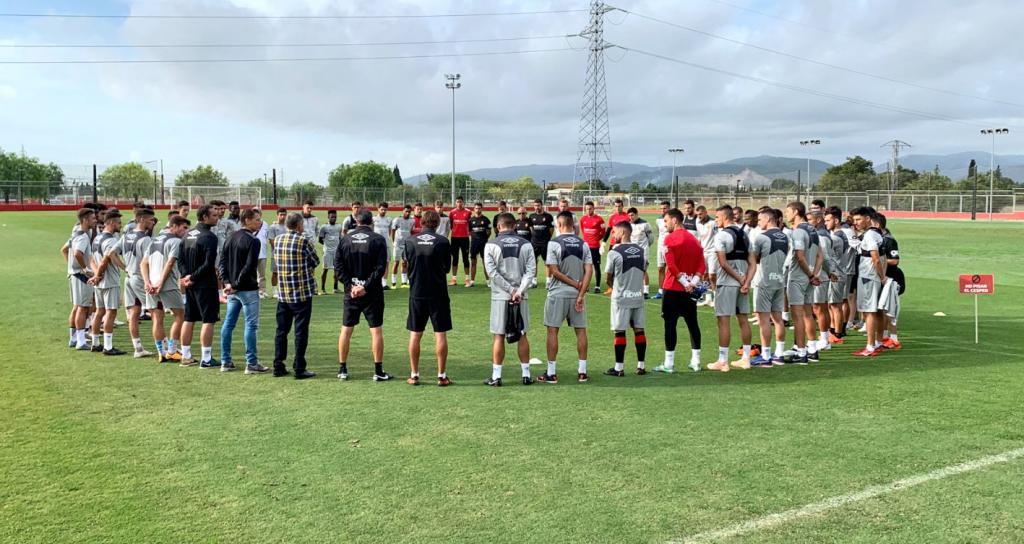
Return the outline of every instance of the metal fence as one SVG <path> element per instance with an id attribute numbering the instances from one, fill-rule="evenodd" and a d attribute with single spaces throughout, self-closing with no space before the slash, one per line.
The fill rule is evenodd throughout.
<path id="1" fill-rule="evenodd" d="M 112 206 L 129 207 L 138 202 L 145 204 L 174 204 L 180 201 L 188 201 L 193 208 L 202 205 L 212 200 L 222 200 L 226 202 L 236 200 L 243 206 L 258 206 L 264 203 L 260 187 L 248 187 L 232 186 L 226 187 L 170 186 L 172 187 L 155 188 L 152 194 L 139 195 L 138 199 L 121 195 L 106 194 L 101 188 L 97 187 L 96 200 Z M 36 205 L 77 205 L 93 201 L 93 188 L 91 183 L 81 183 L 65 184 L 53 182 L 0 181 L 0 203 L 7 204 Z"/>

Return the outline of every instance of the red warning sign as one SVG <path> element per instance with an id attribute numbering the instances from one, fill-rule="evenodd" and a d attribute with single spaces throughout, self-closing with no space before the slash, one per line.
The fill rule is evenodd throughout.
<path id="1" fill-rule="evenodd" d="M 959 292 L 963 294 L 972 294 L 976 295 L 983 294 L 994 294 L 994 276 L 990 274 L 965 274 L 959 276 Z"/>

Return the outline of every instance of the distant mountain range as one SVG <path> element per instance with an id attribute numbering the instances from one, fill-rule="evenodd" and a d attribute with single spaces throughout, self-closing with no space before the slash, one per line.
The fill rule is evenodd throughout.
<path id="1" fill-rule="evenodd" d="M 675 170 L 681 182 L 700 183 L 712 186 L 734 184 L 738 179 L 747 187 L 759 187 L 767 185 L 775 178 L 795 179 L 798 169 L 806 177 L 807 162 L 806 158 L 797 158 L 762 155 L 700 165 L 678 165 Z M 988 172 L 990 152 L 971 151 L 944 155 L 908 155 L 901 157 L 900 162 L 904 167 L 919 171 L 931 171 L 938 165 L 940 172 L 956 181 L 966 176 L 968 165 L 971 159 L 977 160 L 979 171 Z M 501 167 L 482 168 L 463 172 L 479 180 L 507 181 L 526 176 L 531 177 L 538 183 L 545 181 L 552 183 L 573 181 L 574 165 L 529 164 Z M 613 162 L 610 182 L 626 188 L 635 181 L 641 184 L 667 185 L 671 182 L 672 166 L 652 166 L 640 164 Z M 1018 181 L 1024 181 L 1024 155 L 997 155 L 996 160 L 1004 175 Z M 811 179 L 815 182 L 831 164 L 818 160 L 811 160 Z M 415 185 L 425 182 L 427 175 L 421 174 L 404 179 L 407 183 Z M 882 161 L 875 164 L 876 171 L 885 172 L 888 164 Z"/>
<path id="2" fill-rule="evenodd" d="M 806 174 L 807 159 L 769 156 L 734 158 L 728 161 L 701 165 L 678 165 L 675 171 L 681 182 L 702 183 L 710 185 L 732 185 L 740 178 L 745 186 L 764 186 L 777 177 L 795 179 L 798 169 Z M 531 177 L 538 183 L 545 181 L 552 183 L 573 181 L 574 165 L 531 164 L 492 168 L 483 168 L 463 172 L 477 179 L 508 181 L 525 176 Z M 613 162 L 610 181 L 626 187 L 634 181 L 644 185 L 651 183 L 663 186 L 671 181 L 672 166 L 651 166 L 639 164 Z M 820 160 L 811 160 L 811 167 L 814 181 L 831 165 Z M 417 184 L 426 181 L 426 174 L 406 178 L 406 183 Z"/>

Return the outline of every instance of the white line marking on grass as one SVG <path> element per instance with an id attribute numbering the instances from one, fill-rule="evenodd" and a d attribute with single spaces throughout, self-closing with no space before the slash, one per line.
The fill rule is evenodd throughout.
<path id="1" fill-rule="evenodd" d="M 942 468 L 929 472 L 894 481 L 887 484 L 872 486 L 853 493 L 831 497 L 802 507 L 768 515 L 720 529 L 709 531 L 678 539 L 668 541 L 667 544 L 699 544 L 723 540 L 783 524 L 802 518 L 815 515 L 853 503 L 881 496 L 929 482 L 960 474 L 979 470 L 995 464 L 1003 463 L 1024 457 L 1024 447 Z"/>

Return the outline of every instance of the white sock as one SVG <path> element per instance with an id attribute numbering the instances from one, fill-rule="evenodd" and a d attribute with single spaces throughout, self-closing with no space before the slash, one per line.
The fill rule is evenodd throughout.
<path id="1" fill-rule="evenodd" d="M 390 276 L 390 280 L 392 284 L 395 284 L 396 282 L 396 276 L 395 274 L 391 274 Z"/>
<path id="2" fill-rule="evenodd" d="M 109 350 L 113 349 L 113 333 L 103 333 L 103 346 L 105 350 Z"/>
<path id="3" fill-rule="evenodd" d="M 408 277 L 407 273 L 402 273 L 401 278 L 402 276 L 402 282 L 403 284 L 407 284 L 408 282 Z"/>
<path id="4" fill-rule="evenodd" d="M 881 342 L 876 341 L 874 345 L 874 349 L 881 347 Z"/>
<path id="5" fill-rule="evenodd" d="M 140 338 L 132 338 L 132 342 L 135 349 L 135 351 L 140 351 L 144 350 L 142 342 Z"/>
<path id="6" fill-rule="evenodd" d="M 664 292 L 663 289 L 659 288 L 658 290 L 658 294 L 662 294 L 662 296 Z"/>
<path id="7" fill-rule="evenodd" d="M 182 345 L 181 347 L 183 360 L 184 359 L 190 359 L 192 358 L 191 347 L 190 345 Z"/>
<path id="8" fill-rule="evenodd" d="M 531 376 L 529 367 L 529 363 L 525 363 L 521 363 L 522 378 L 523 377 L 529 377 Z"/>
<path id="9" fill-rule="evenodd" d="M 388 285 L 387 280 L 386 278 L 382 278 L 382 286 L 387 287 Z"/>
<path id="10" fill-rule="evenodd" d="M 100 340 L 101 336 L 96 334 L 91 334 L 90 332 L 91 336 L 91 342 L 92 346 L 96 346 L 100 345 Z"/>
<path id="11" fill-rule="evenodd" d="M 501 379 L 502 369 L 502 365 L 498 364 L 492 364 L 492 379 L 496 380 Z"/>
<path id="12" fill-rule="evenodd" d="M 750 358 L 751 349 L 751 345 L 743 345 L 742 348 L 742 356 L 745 360 Z"/>
<path id="13" fill-rule="evenodd" d="M 893 333 L 895 334 L 891 334 L 890 337 L 894 342 L 898 342 L 898 339 L 897 334 Z"/>
<path id="14" fill-rule="evenodd" d="M 645 369 L 645 361 L 638 361 L 637 366 L 638 369 Z"/>
<path id="15" fill-rule="evenodd" d="M 813 354 L 818 352 L 818 350 L 817 342 L 812 340 L 807 342 L 807 346 L 806 349 L 809 354 Z"/>
<path id="16" fill-rule="evenodd" d="M 165 338 L 164 343 L 165 341 L 165 349 L 166 353 L 173 353 L 176 351 L 175 342 L 172 338 Z"/>
<path id="17" fill-rule="evenodd" d="M 883 333 L 882 338 L 883 336 L 883 340 L 889 338 L 890 336 L 890 334 L 888 330 L 884 330 Z"/>
<path id="18" fill-rule="evenodd" d="M 695 362 L 699 363 L 700 361 L 701 350 L 699 349 L 692 349 L 691 352 L 691 362 Z"/>
<path id="19" fill-rule="evenodd" d="M 783 341 L 777 341 L 776 344 L 775 353 L 777 353 L 780 357 L 785 351 L 785 342 Z"/>
<path id="20" fill-rule="evenodd" d="M 77 346 L 83 346 L 87 344 L 86 333 L 86 329 L 80 329 L 76 331 L 76 340 Z"/>
<path id="21" fill-rule="evenodd" d="M 624 369 L 624 363 L 619 362 L 615 362 L 617 363 L 614 363 L 614 370 L 617 371 L 623 371 Z"/>
<path id="22" fill-rule="evenodd" d="M 417 378 L 419 377 L 419 373 L 417 372 L 413 372 L 409 375 L 413 378 Z"/>
<path id="23" fill-rule="evenodd" d="M 670 368 L 674 366 L 674 361 L 675 351 L 665 351 L 664 367 L 665 366 Z"/>
<path id="24" fill-rule="evenodd" d="M 71 327 L 70 329 L 69 327 L 69 340 L 71 341 L 75 341 L 76 339 L 76 333 L 77 333 L 75 328 Z"/>
<path id="25" fill-rule="evenodd" d="M 724 362 L 728 361 L 729 348 L 727 346 L 725 347 L 719 346 L 719 350 L 718 361 L 720 362 Z"/>
<path id="26" fill-rule="evenodd" d="M 208 362 L 212 360 L 212 346 L 206 347 L 208 346 L 201 346 L 201 362 Z"/>
<path id="27" fill-rule="evenodd" d="M 770 347 L 768 346 L 762 346 L 761 353 L 761 358 L 764 360 L 770 360 L 772 357 L 772 351 Z"/>
<path id="28" fill-rule="evenodd" d="M 587 372 L 587 361 L 582 359 L 578 361 L 578 373 L 582 374 L 586 374 Z"/>
<path id="29" fill-rule="evenodd" d="M 643 288 L 643 293 L 645 294 L 649 294 L 649 285 L 644 285 Z"/>
<path id="30" fill-rule="evenodd" d="M 446 372 L 442 372 L 437 374 L 439 379 L 443 379 L 446 378 Z"/>
<path id="31" fill-rule="evenodd" d="M 819 341 L 821 346 L 824 346 L 829 344 L 828 337 L 828 332 L 824 331 L 820 333 L 820 337 Z"/>
<path id="32" fill-rule="evenodd" d="M 790 313 L 788 312 L 782 312 L 782 318 L 787 321 L 790 320 Z"/>
<path id="33" fill-rule="evenodd" d="M 550 375 L 555 375 L 556 373 L 556 362 L 554 361 L 548 361 L 547 364 L 547 374 Z"/>
<path id="34" fill-rule="evenodd" d="M 796 352 L 799 357 L 802 357 L 807 355 L 807 349 L 803 347 L 796 347 Z"/>
<path id="35" fill-rule="evenodd" d="M 870 352 L 874 351 L 875 347 L 870 343 L 867 343 L 866 347 L 866 351 Z"/>

